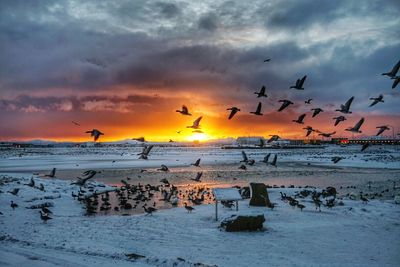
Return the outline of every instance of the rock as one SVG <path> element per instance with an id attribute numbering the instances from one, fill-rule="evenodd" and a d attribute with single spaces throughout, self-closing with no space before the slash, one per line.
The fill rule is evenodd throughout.
<path id="1" fill-rule="evenodd" d="M 226 229 L 224 230 L 228 232 L 245 231 L 255 231 L 262 230 L 263 228 L 263 223 L 265 222 L 265 218 L 263 214 L 259 215 L 232 215 L 231 217 L 224 219 L 221 223 L 220 227 Z"/>
<path id="2" fill-rule="evenodd" d="M 250 183 L 251 190 L 252 194 L 251 195 L 251 199 L 249 203 L 250 206 L 259 206 L 270 207 L 271 205 L 271 203 L 269 199 L 266 185 L 262 183 Z"/>

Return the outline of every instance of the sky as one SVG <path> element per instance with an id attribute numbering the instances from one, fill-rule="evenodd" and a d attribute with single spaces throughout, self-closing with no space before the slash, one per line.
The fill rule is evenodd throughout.
<path id="1" fill-rule="evenodd" d="M 394 129 L 383 134 L 390 136 L 400 131 L 400 86 L 391 90 L 392 80 L 380 74 L 389 71 L 400 59 L 400 2 L 395 0 L 364 1 L 342 0 L 299 1 L 275 0 L 249 1 L 123 1 L 25 1 L 0 1 L 0 140 L 25 140 L 38 139 L 76 141 L 88 141 L 91 137 L 84 132 L 94 128 L 106 133 L 99 140 L 110 141 L 144 136 L 147 140 L 162 141 L 174 140 L 179 141 L 244 136 L 267 136 L 275 133 L 285 138 L 304 138 L 306 132 L 302 128 L 309 125 L 324 132 L 336 132 L 335 137 L 352 137 L 345 129 L 352 126 L 362 117 L 366 118 L 360 135 L 376 135 L 376 126 L 387 125 Z M 351 97 L 355 97 L 348 119 L 334 128 L 332 118 L 343 114 L 333 111 Z M 195 134 L 188 127 L 198 116 L 203 116 L 200 125 L 204 134 Z M 307 74 L 304 91 L 289 88 L 296 80 Z M 277 112 L 282 98 L 296 103 L 283 111 Z M 233 106 L 242 109 L 231 121 L 227 119 L 229 113 L 226 109 Z M 384 102 L 370 108 L 371 98 L 380 95 L 384 96 Z M 248 113 L 255 110 L 259 101 L 263 103 L 263 117 Z M 193 116 L 185 116 L 175 112 L 186 104 Z M 255 94 L 264 84 L 268 97 L 258 99 Z M 301 125 L 292 122 L 302 113 L 306 113 L 305 124 Z M 311 118 L 311 107 L 325 110 L 319 116 Z M 308 97 L 313 99 L 311 106 L 304 103 Z"/>

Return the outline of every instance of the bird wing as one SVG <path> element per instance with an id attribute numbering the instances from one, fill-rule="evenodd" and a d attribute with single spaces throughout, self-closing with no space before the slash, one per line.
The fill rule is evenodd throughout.
<path id="1" fill-rule="evenodd" d="M 276 165 L 277 159 L 277 155 L 275 154 L 274 158 L 271 164 L 274 165 Z"/>
<path id="2" fill-rule="evenodd" d="M 400 77 L 399 77 L 395 79 L 392 85 L 392 89 L 393 89 L 398 85 L 400 81 Z"/>
<path id="3" fill-rule="evenodd" d="M 354 96 L 353 96 L 345 103 L 344 108 L 346 111 L 349 111 L 350 107 L 351 104 L 354 99 Z"/>
<path id="4" fill-rule="evenodd" d="M 307 75 L 305 75 L 300 81 L 300 86 L 298 87 L 302 87 L 307 77 Z"/>
<path id="5" fill-rule="evenodd" d="M 151 150 L 154 146 L 155 145 L 151 145 L 149 146 L 145 146 L 144 151 L 143 153 L 147 155 L 149 154 Z"/>
<path id="6" fill-rule="evenodd" d="M 260 113 L 261 111 L 261 109 L 262 105 L 260 101 L 257 107 L 256 113 Z"/>
<path id="7" fill-rule="evenodd" d="M 237 110 L 235 109 L 231 109 L 231 110 L 228 120 L 229 118 L 229 120 L 233 118 L 233 117 L 237 112 Z"/>
<path id="8" fill-rule="evenodd" d="M 188 113 L 188 108 L 184 105 L 183 104 L 182 109 L 183 113 Z"/>
<path id="9" fill-rule="evenodd" d="M 261 91 L 260 89 L 260 94 L 264 95 L 265 93 L 265 88 L 266 90 L 265 86 L 262 86 Z"/>
<path id="10" fill-rule="evenodd" d="M 303 121 L 304 117 L 305 119 L 306 114 L 301 114 L 303 115 L 300 115 L 298 119 L 299 121 Z"/>
<path id="11" fill-rule="evenodd" d="M 359 129 L 364 122 L 364 118 L 361 118 L 359 122 L 353 127 L 358 130 L 359 130 Z"/>
<path id="12" fill-rule="evenodd" d="M 243 161 L 248 161 L 248 158 L 245 152 L 243 150 L 242 153 Z"/>
<path id="13" fill-rule="evenodd" d="M 390 73 L 391 73 L 394 77 L 399 70 L 400 68 L 400 59 L 395 66 L 393 68 Z"/>
<path id="14" fill-rule="evenodd" d="M 193 127 L 198 127 L 200 122 L 202 118 L 202 116 L 200 116 L 200 117 L 196 119 L 193 123 Z"/>

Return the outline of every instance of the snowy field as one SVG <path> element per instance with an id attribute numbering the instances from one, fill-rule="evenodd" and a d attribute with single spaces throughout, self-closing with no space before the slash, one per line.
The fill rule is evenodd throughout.
<path id="1" fill-rule="evenodd" d="M 154 148 L 147 161 L 137 159 L 138 147 L 110 148 L 89 148 L 17 149 L 0 151 L 0 266 L 272 266 L 400 266 L 400 205 L 395 203 L 394 197 L 400 193 L 400 153 L 398 147 L 388 146 L 371 147 L 360 154 L 360 146 L 339 147 L 331 146 L 323 149 L 285 150 L 245 150 L 250 158 L 257 161 L 254 166 L 248 166 L 246 171 L 240 170 L 241 150 L 225 150 L 218 148 Z M 202 184 L 208 187 L 241 185 L 246 186 L 250 182 L 263 182 L 267 184 L 287 187 L 269 189 L 270 200 L 278 205 L 273 210 L 248 206 L 248 200 L 239 201 L 239 214 L 265 214 L 264 231 L 233 233 L 222 231 L 214 217 L 214 205 L 197 205 L 190 215 L 180 204 L 178 208 L 160 209 L 152 215 L 139 214 L 128 216 L 85 216 L 82 204 L 72 197 L 80 188 L 69 183 L 87 169 L 94 169 L 101 172 L 89 183 L 98 190 L 111 189 L 110 184 L 118 184 L 121 179 L 128 179 L 131 184 L 142 183 L 159 184 L 160 179 L 167 178 L 171 183 L 184 186 L 196 183 L 190 180 L 199 171 L 203 171 Z M 279 191 L 293 196 L 300 188 L 286 188 L 290 185 L 298 186 L 313 185 L 323 188 L 330 185 L 337 187 L 341 204 L 330 209 L 324 206 L 319 213 L 310 199 L 298 199 L 306 206 L 302 212 L 281 200 Z M 52 219 L 43 223 L 38 210 L 25 207 L 51 201 Z M 267 153 L 278 154 L 278 164 L 276 168 L 259 162 Z M 379 195 L 365 204 L 359 199 L 360 192 Z M 236 213 L 235 209 L 220 207 L 220 219 Z M 43 184 L 44 191 L 27 186 L 32 176 L 37 184 Z M 42 177 L 53 168 L 57 168 L 56 178 L 48 179 Z M 155 170 L 162 164 L 170 166 L 170 171 L 166 173 Z M 331 163 L 331 156 L 344 156 L 343 160 L 336 164 Z M 198 158 L 202 158 L 200 167 L 189 166 Z M 125 255 L 132 253 L 144 256 L 137 259 L 131 259 Z M 14 209 L 10 207 L 11 200 L 19 205 Z M 16 188 L 20 189 L 17 195 L 9 193 Z"/>

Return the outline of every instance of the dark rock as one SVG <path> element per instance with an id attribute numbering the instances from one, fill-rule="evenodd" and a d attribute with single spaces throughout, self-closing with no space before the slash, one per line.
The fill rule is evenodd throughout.
<path id="1" fill-rule="evenodd" d="M 246 231 L 255 231 L 262 230 L 263 228 L 263 223 L 265 222 L 265 218 L 263 214 L 259 215 L 252 216 L 248 215 L 234 215 L 229 218 L 224 219 L 221 223 L 220 227 L 224 228 L 227 232 Z"/>

